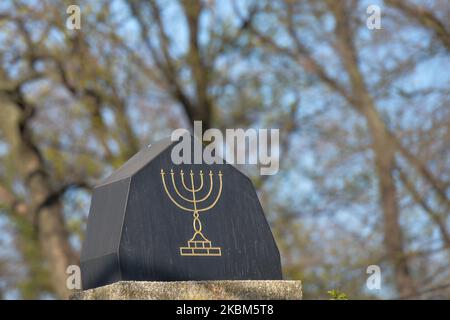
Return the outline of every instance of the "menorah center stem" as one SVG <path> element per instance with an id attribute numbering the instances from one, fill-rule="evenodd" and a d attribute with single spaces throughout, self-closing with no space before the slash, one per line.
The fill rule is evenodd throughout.
<path id="1" fill-rule="evenodd" d="M 193 222 L 193 226 L 195 233 L 201 233 L 202 227 L 202 226 L 201 222 L 199 218 L 199 214 L 198 212 L 194 212 L 193 217 L 194 218 Z"/>

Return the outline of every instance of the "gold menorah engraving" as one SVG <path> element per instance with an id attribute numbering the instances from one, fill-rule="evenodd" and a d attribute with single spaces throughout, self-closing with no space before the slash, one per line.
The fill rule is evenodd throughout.
<path id="1" fill-rule="evenodd" d="M 202 225 L 200 219 L 199 213 L 212 209 L 216 204 L 221 196 L 222 188 L 222 174 L 220 170 L 218 174 L 219 178 L 219 190 L 214 200 L 210 205 L 200 209 L 199 205 L 211 197 L 213 186 L 213 171 L 209 171 L 210 182 L 209 189 L 206 195 L 199 199 L 197 198 L 197 194 L 203 189 L 204 183 L 203 171 L 200 169 L 200 185 L 196 189 L 194 182 L 194 174 L 192 170 L 190 170 L 190 188 L 186 184 L 183 170 L 180 171 L 181 181 L 183 188 L 192 195 L 191 198 L 184 196 L 180 193 L 175 180 L 175 174 L 172 168 L 170 172 L 173 188 L 177 197 L 189 203 L 190 207 L 185 206 L 176 201 L 169 191 L 166 184 L 165 177 L 165 173 L 163 169 L 161 169 L 161 177 L 165 192 L 173 203 L 180 209 L 193 213 L 193 225 L 194 233 L 192 237 L 188 242 L 188 246 L 184 247 L 180 247 L 180 255 L 185 256 L 221 256 L 221 248 L 212 246 L 210 241 L 202 234 Z"/>

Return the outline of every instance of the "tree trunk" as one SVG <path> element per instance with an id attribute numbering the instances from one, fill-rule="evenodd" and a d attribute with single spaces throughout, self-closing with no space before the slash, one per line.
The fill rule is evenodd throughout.
<path id="1" fill-rule="evenodd" d="M 7 139 L 11 146 L 12 159 L 17 159 L 17 170 L 23 179 L 29 196 L 27 200 L 28 206 L 28 217 L 34 223 L 39 242 L 51 280 L 51 285 L 56 295 L 60 298 L 67 298 L 70 292 L 66 287 L 66 269 L 68 265 L 76 263 L 77 259 L 69 243 L 68 234 L 65 225 L 62 207 L 59 196 L 52 188 L 49 175 L 40 151 L 33 142 L 32 135 L 29 122 L 34 113 L 33 107 L 27 104 L 21 96 L 11 103 L 6 103 L 2 105 L 3 128 Z"/>
<path id="2" fill-rule="evenodd" d="M 350 79 L 351 93 L 349 104 L 365 117 L 372 140 L 372 148 L 374 155 L 375 168 L 377 173 L 380 203 L 383 213 L 384 237 L 384 244 L 388 259 L 393 264 L 396 288 L 401 296 L 410 295 L 416 292 L 409 268 L 407 258 L 404 252 L 404 241 L 401 226 L 399 221 L 400 217 L 397 199 L 397 189 L 394 177 L 396 162 L 395 158 L 396 146 L 390 137 L 387 127 L 378 112 L 376 106 L 366 85 L 358 63 L 358 56 L 353 42 L 354 36 L 349 12 L 350 8 L 339 2 L 329 0 L 328 4 L 333 13 L 336 20 L 336 47 L 341 57 L 342 63 Z"/>
<path id="3" fill-rule="evenodd" d="M 47 179 L 42 175 L 31 179 L 27 186 L 32 195 L 32 207 L 36 209 L 35 216 L 35 222 L 38 234 L 39 245 L 46 260 L 51 281 L 51 285 L 58 297 L 63 298 L 67 298 L 70 293 L 66 286 L 66 281 L 67 277 L 66 272 L 67 266 L 78 263 L 68 240 L 68 233 L 65 226 L 61 201 L 58 199 L 53 200 L 43 206 L 41 199 L 47 201 L 53 197 L 51 189 L 49 188 Z M 24 159 L 24 163 L 30 163 L 33 159 Z"/>
<path id="4" fill-rule="evenodd" d="M 374 159 L 378 180 L 378 184 L 380 200 L 383 213 L 384 237 L 384 243 L 388 258 L 393 265 L 394 269 L 395 284 L 401 296 L 408 296 L 417 292 L 410 272 L 406 255 L 404 253 L 404 240 L 402 230 L 399 221 L 399 211 L 397 197 L 397 189 L 394 177 L 394 172 L 396 167 L 395 152 L 395 147 L 388 135 L 384 124 L 375 110 L 367 107 L 364 113 L 372 138 L 372 148 L 374 155 Z"/>

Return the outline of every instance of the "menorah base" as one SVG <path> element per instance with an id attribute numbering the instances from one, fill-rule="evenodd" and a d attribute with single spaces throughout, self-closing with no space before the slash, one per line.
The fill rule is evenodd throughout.
<path id="1" fill-rule="evenodd" d="M 219 247 L 213 247 L 211 246 L 211 242 L 207 240 L 207 241 L 202 240 L 200 241 L 190 240 L 192 241 L 188 241 L 188 246 L 186 247 L 180 247 L 180 255 L 185 256 L 221 256 L 221 248 Z"/>

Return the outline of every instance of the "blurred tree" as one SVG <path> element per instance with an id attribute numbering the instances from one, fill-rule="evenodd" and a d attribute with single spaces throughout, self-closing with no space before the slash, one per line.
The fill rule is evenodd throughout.
<path id="1" fill-rule="evenodd" d="M 449 81 L 445 66 L 449 66 L 448 44 L 450 7 L 443 1 L 429 1 L 426 7 L 411 1 L 386 0 L 382 9 L 382 30 L 367 30 L 364 18 L 369 1 L 211 1 L 101 0 L 97 1 L 77 0 L 82 9 L 82 30 L 69 30 L 65 28 L 66 10 L 71 1 L 10 0 L 0 3 L 0 211 L 6 222 L 0 228 L 13 228 L 14 244 L 25 267 L 13 277 L 0 262 L 0 272 L 17 283 L 20 298 L 37 298 L 46 296 L 65 297 L 70 293 L 65 289 L 66 265 L 77 263 L 88 207 L 89 192 L 95 183 L 125 161 L 142 146 L 180 126 L 190 126 L 193 120 L 202 120 L 204 130 L 210 127 L 280 127 L 282 152 L 280 173 L 272 177 L 258 177 L 252 169 L 243 168 L 252 176 L 282 252 L 285 276 L 303 279 L 306 297 L 327 297 L 327 291 L 337 287 L 354 299 L 375 296 L 364 289 L 366 267 L 371 264 L 382 265 L 384 284 L 395 283 L 395 287 L 383 291 L 378 297 L 398 295 L 411 297 L 426 296 L 421 291 L 449 281 L 450 143 Z M 448 297 L 444 287 L 441 296 Z"/>
<path id="2" fill-rule="evenodd" d="M 406 142 L 399 138 L 403 133 L 393 131 L 391 120 L 377 104 L 386 104 L 386 95 L 393 93 L 387 91 L 395 87 L 396 81 L 410 72 L 407 68 L 424 59 L 415 52 L 406 49 L 401 51 L 403 57 L 397 58 L 394 65 L 387 68 L 380 61 L 365 54 L 365 48 L 392 50 L 387 41 L 395 40 L 395 34 L 391 37 L 384 31 L 375 31 L 371 34 L 363 30 L 365 24 L 361 19 L 361 14 L 368 4 L 360 1 L 328 1 L 300 2 L 287 0 L 274 3 L 255 4 L 254 11 L 259 10 L 263 20 L 268 21 L 268 16 L 277 16 L 271 28 L 267 28 L 267 24 L 252 23 L 251 31 L 259 41 L 277 56 L 282 55 L 301 67 L 301 72 L 309 73 L 329 90 L 340 97 L 345 104 L 352 108 L 365 119 L 371 142 L 370 146 L 373 156 L 374 170 L 377 174 L 379 201 L 383 216 L 385 252 L 394 269 L 394 278 L 398 292 L 403 296 L 410 296 L 417 293 L 406 248 L 404 232 L 401 226 L 399 203 L 399 176 L 417 203 L 429 214 L 439 230 L 445 249 L 448 249 L 448 226 L 449 198 L 446 189 L 446 175 L 441 181 L 427 166 L 426 162 L 412 152 L 410 147 L 405 147 Z M 414 15 L 414 19 L 402 22 L 401 26 L 395 24 L 395 20 L 389 20 L 389 30 L 395 25 L 397 34 L 408 28 L 418 20 L 419 26 L 430 30 L 435 36 L 426 46 L 435 46 L 434 40 L 441 42 L 447 48 L 448 33 L 444 24 L 431 12 L 437 8 L 425 9 L 403 1 L 386 1 L 406 15 Z M 441 208 L 441 215 L 429 208 L 425 200 L 416 193 L 404 174 L 402 166 L 406 166 L 415 171 L 427 182 L 437 198 Z M 448 90 L 442 91 L 444 100 L 442 108 L 448 108 Z M 441 91 L 440 83 L 432 91 Z M 383 38 L 384 47 L 377 37 Z M 448 15 L 448 6 L 443 8 Z"/>

